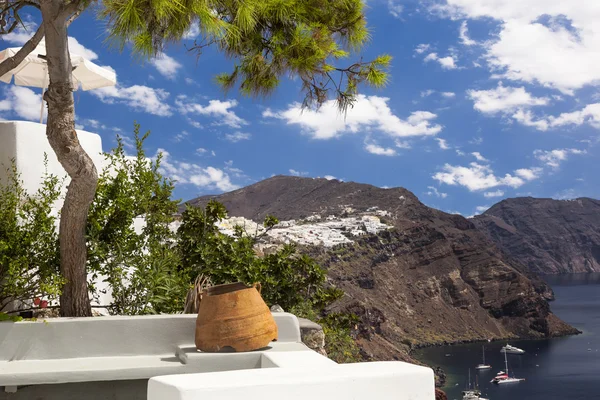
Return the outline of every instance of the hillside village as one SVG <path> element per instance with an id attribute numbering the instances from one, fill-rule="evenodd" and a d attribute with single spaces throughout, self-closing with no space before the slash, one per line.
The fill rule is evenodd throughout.
<path id="1" fill-rule="evenodd" d="M 329 215 L 325 217 L 316 214 L 303 219 L 282 221 L 269 230 L 262 225 L 243 217 L 231 217 L 220 221 L 217 225 L 222 233 L 233 236 L 236 226 L 241 226 L 248 235 L 257 236 L 264 235 L 269 238 L 269 242 L 286 244 L 293 243 L 301 245 L 309 245 L 331 247 L 342 244 L 354 243 L 353 238 L 367 234 L 375 234 L 393 227 L 381 221 L 381 217 L 389 216 L 389 212 L 374 207 L 362 213 L 356 213 L 354 209 L 346 207 L 342 216 Z"/>

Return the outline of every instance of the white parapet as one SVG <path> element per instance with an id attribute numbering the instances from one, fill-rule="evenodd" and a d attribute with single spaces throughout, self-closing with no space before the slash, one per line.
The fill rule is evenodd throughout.
<path id="1" fill-rule="evenodd" d="M 259 351 L 243 353 L 199 353 L 194 346 L 196 316 L 191 314 L 140 316 L 121 316 L 82 318 L 55 318 L 42 321 L 0 322 L 0 386 L 10 386 L 56 384 L 77 382 L 112 381 L 142 379 L 171 374 L 210 372 L 251 368 L 269 368 L 288 353 L 297 360 L 297 352 L 310 354 L 319 363 L 324 357 L 314 352 L 301 343 L 299 322 L 293 314 L 279 312 L 272 314 L 278 327 L 278 341 Z M 279 353 L 275 360 L 262 358 L 271 353 Z"/>
<path id="2" fill-rule="evenodd" d="M 433 370 L 407 363 L 395 362 L 380 362 L 332 365 L 300 365 L 296 368 L 281 368 L 259 369 L 213 373 L 165 376 L 149 379 L 147 400 L 236 400 L 240 399 L 255 400 L 302 400 L 365 399 L 388 400 L 434 400 L 435 394 Z"/>

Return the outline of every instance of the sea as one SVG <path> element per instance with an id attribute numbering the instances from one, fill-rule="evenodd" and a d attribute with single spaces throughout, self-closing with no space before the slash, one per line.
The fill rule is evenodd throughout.
<path id="1" fill-rule="evenodd" d="M 550 303 L 552 311 L 563 320 L 583 332 L 581 335 L 541 340 L 510 341 L 509 343 L 526 351 L 524 355 L 508 355 L 508 364 L 511 375 L 527 379 L 522 382 L 497 386 L 489 382 L 497 372 L 504 369 L 504 356 L 499 350 L 506 342 L 477 343 L 427 348 L 415 353 L 416 358 L 433 366 L 441 366 L 447 374 L 447 382 L 443 389 L 450 399 L 462 400 L 461 392 L 468 384 L 469 369 L 472 383 L 477 380 L 483 397 L 490 400 L 600 400 L 600 272 L 588 274 L 568 274 L 542 277 L 554 290 L 556 300 Z M 485 360 L 493 369 L 485 371 L 476 371 L 474 367 L 482 361 L 482 345 L 485 346 Z"/>

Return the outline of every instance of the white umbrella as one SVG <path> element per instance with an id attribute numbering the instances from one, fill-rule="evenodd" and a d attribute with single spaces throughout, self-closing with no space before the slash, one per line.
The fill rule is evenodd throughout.
<path id="1" fill-rule="evenodd" d="M 16 85 L 42 88 L 42 95 L 49 82 L 47 63 L 45 56 L 46 52 L 45 42 L 42 40 L 36 48 L 15 68 L 0 77 L 0 81 L 10 83 L 13 78 Z M 73 87 L 76 89 L 80 87 L 85 91 L 110 86 L 116 85 L 116 75 L 114 71 L 99 66 L 81 56 L 74 54 L 70 54 L 73 69 L 72 74 Z M 21 48 L 8 48 L 0 52 L 0 62 L 15 55 Z M 43 115 L 43 100 L 40 120 L 42 124 Z"/>

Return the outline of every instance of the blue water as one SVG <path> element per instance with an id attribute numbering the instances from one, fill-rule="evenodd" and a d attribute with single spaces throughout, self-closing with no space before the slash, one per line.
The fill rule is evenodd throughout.
<path id="1" fill-rule="evenodd" d="M 468 381 L 468 371 L 470 367 L 473 382 L 477 377 L 482 393 L 491 400 L 580 400 L 600 399 L 600 273 L 593 274 L 575 274 L 543 277 L 554 290 L 556 299 L 551 305 L 552 311 L 564 321 L 581 330 L 583 334 L 564 338 L 530 341 L 511 341 L 510 343 L 526 351 L 526 355 L 508 355 L 509 369 L 517 377 L 527 379 L 523 382 L 498 386 L 489 383 L 490 379 L 500 370 L 504 370 L 504 356 L 500 352 L 501 342 L 486 343 L 486 363 L 492 365 L 492 370 L 476 372 L 473 368 L 481 362 L 482 344 L 474 344 L 438 347 L 420 350 L 415 356 L 429 364 L 442 367 L 448 376 L 448 381 L 444 389 L 450 399 L 461 399 L 461 393 Z"/>

